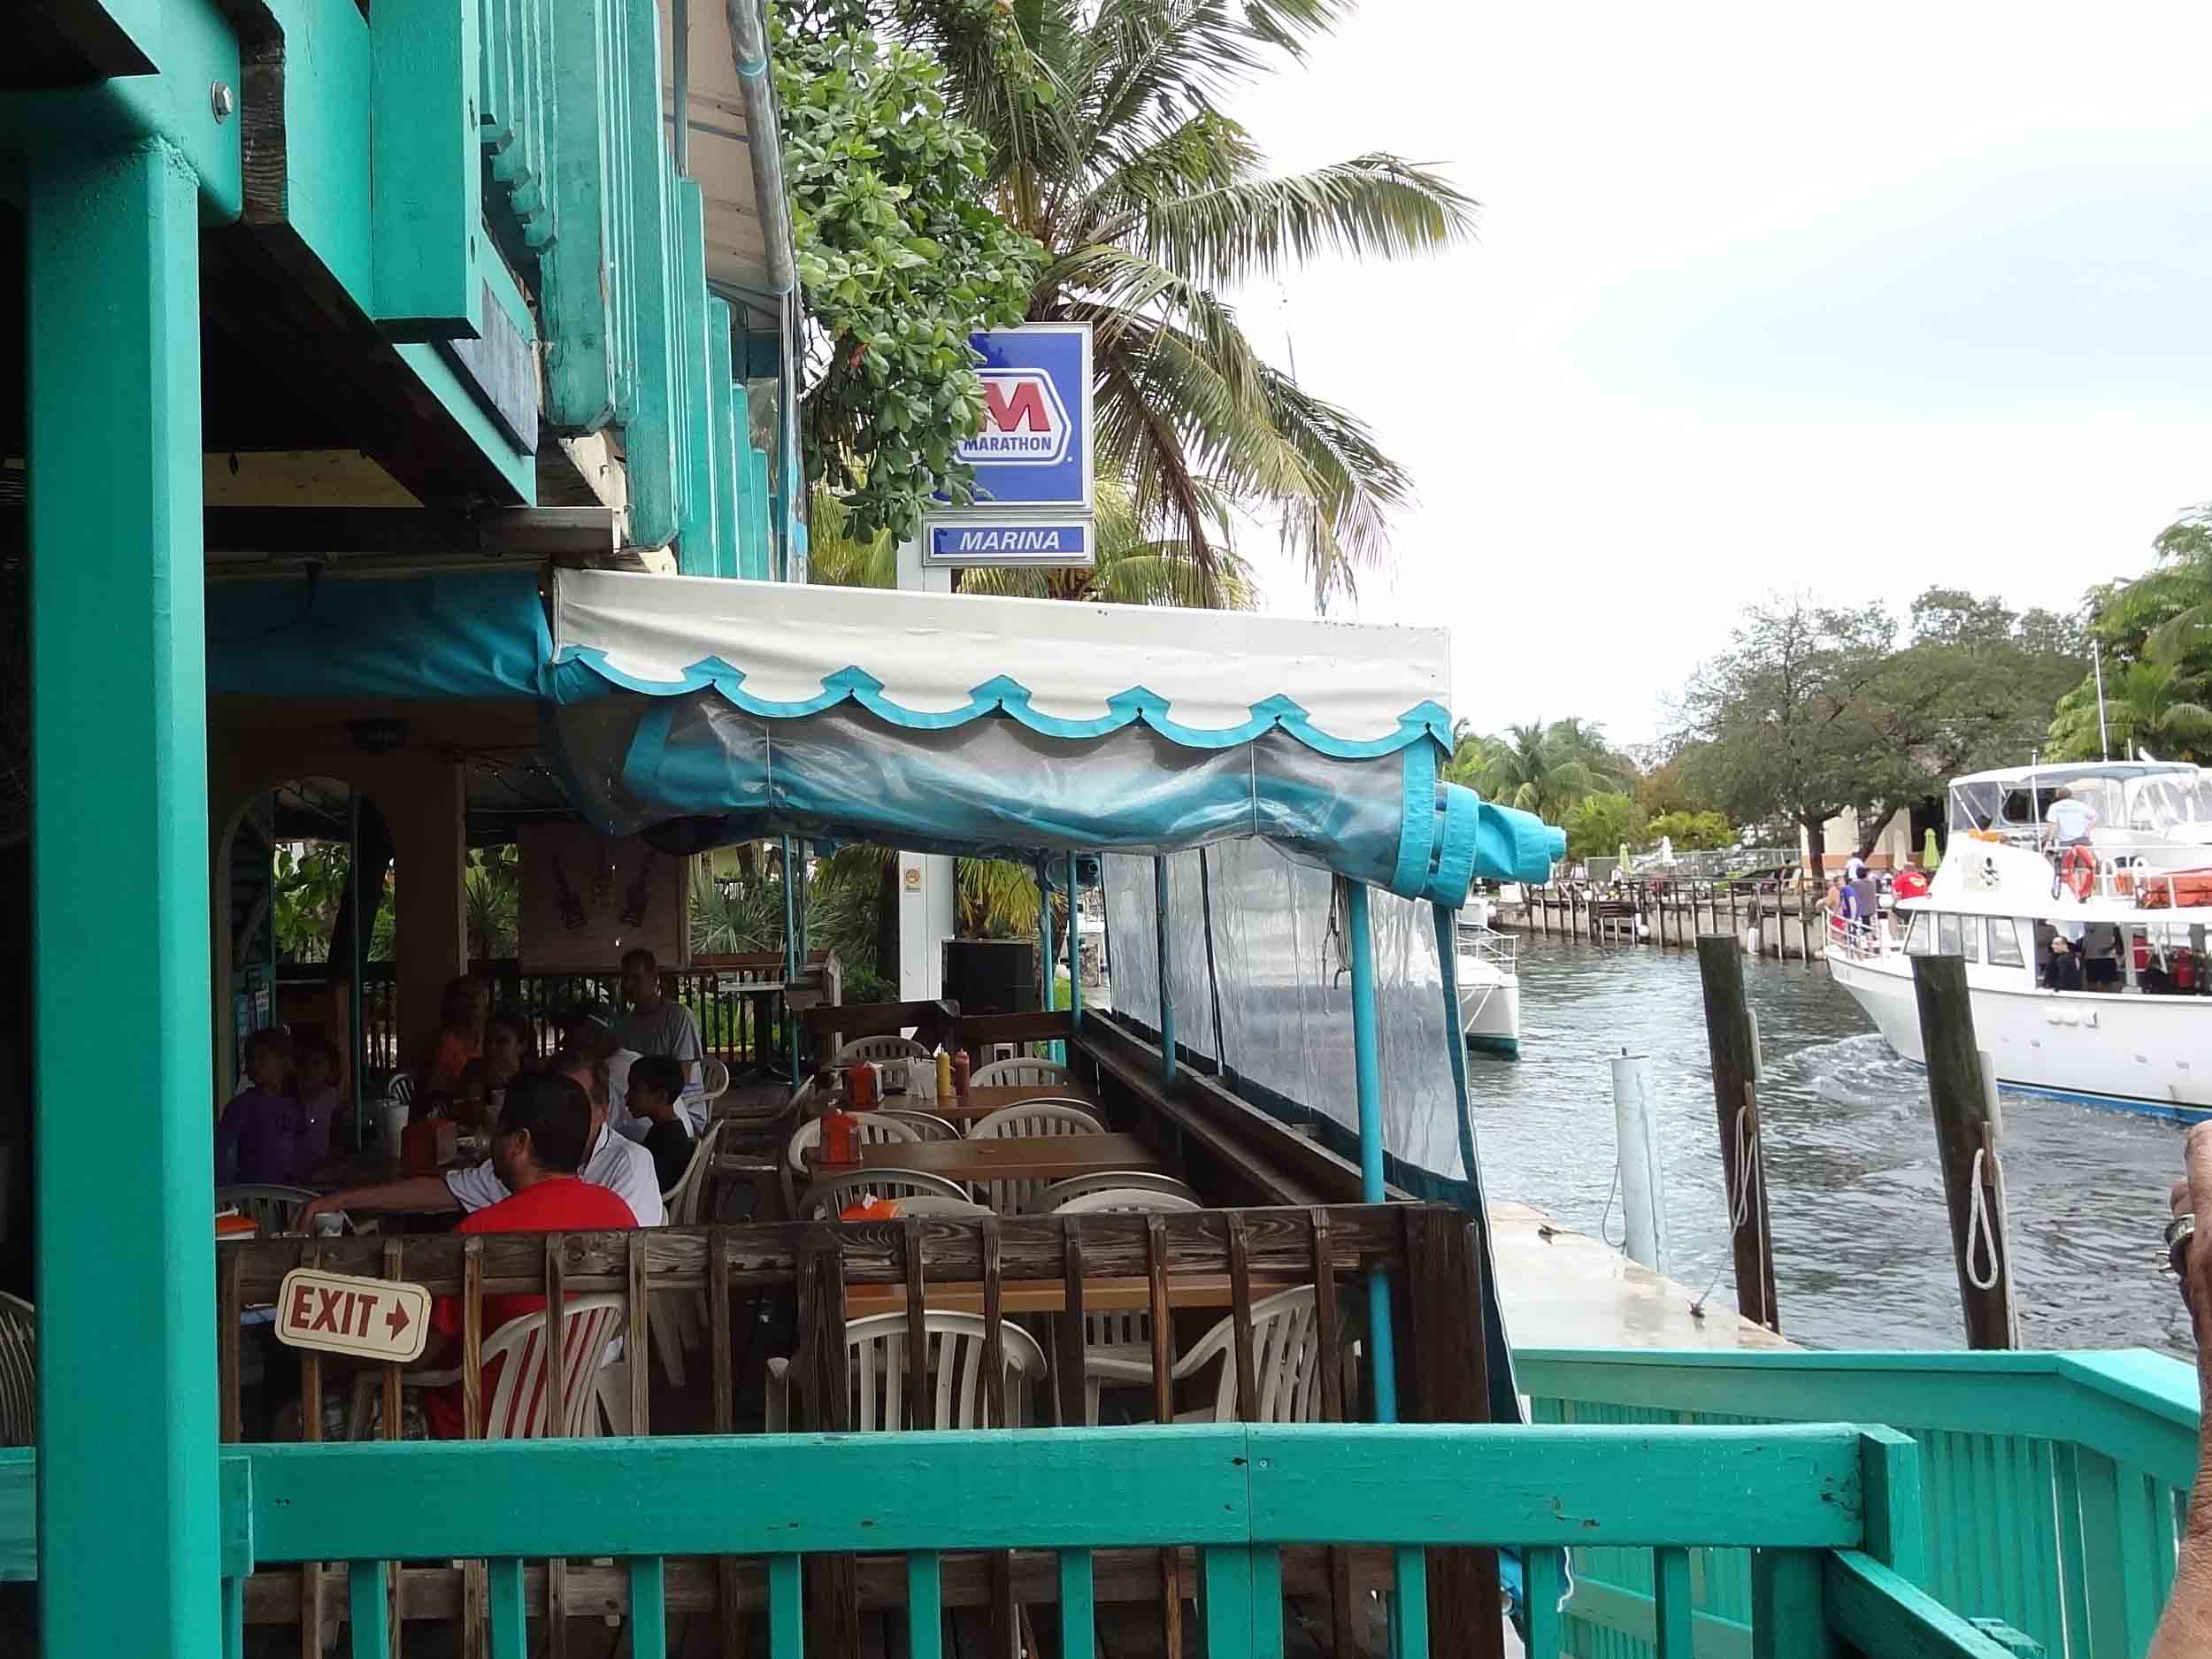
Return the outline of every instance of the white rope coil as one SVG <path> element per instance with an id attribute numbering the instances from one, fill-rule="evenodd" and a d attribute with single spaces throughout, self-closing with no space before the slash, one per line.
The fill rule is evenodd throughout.
<path id="1" fill-rule="evenodd" d="M 1996 1160 L 1985 1146 L 1976 1150 L 1970 1177 L 1970 1209 L 1966 1232 L 1965 1268 L 1969 1281 L 1977 1290 L 1993 1290 L 1999 1280 L 2001 1270 L 1993 1220 L 1986 1197 L 1983 1177 L 1985 1159 L 1994 1179 L 2001 1179 L 1996 1169 Z M 1976 1266 L 1977 1247 L 1987 1264 L 1985 1274 Z"/>

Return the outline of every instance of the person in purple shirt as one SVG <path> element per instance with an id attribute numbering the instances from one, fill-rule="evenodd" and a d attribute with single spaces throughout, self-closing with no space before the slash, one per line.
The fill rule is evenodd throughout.
<path id="1" fill-rule="evenodd" d="M 292 1044 L 287 1033 L 273 1028 L 254 1032 L 246 1041 L 242 1064 L 250 1083 L 225 1106 L 217 1128 L 215 1154 L 219 1184 L 293 1184 L 302 1171 L 301 1113 L 290 1090 Z"/>

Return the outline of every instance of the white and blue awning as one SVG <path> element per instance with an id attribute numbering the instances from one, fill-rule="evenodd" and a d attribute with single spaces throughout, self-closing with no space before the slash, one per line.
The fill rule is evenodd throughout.
<path id="1" fill-rule="evenodd" d="M 1157 852 L 1257 835 L 1298 858 L 1409 896 L 1458 904 L 1473 878 L 1540 879 L 1560 850 L 1560 832 L 1439 780 L 1450 741 L 1448 637 L 1442 630 L 1371 626 L 1240 614 L 605 572 L 477 571 L 424 576 L 225 580 L 209 593 L 211 688 L 222 692 L 295 697 L 536 699 L 546 710 L 547 749 L 577 810 L 611 833 L 672 827 L 697 846 L 781 833 L 1024 859 L 1067 852 Z"/>

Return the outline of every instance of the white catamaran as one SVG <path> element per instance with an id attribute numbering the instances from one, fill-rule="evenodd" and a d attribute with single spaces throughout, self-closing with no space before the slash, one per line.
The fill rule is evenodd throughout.
<path id="1" fill-rule="evenodd" d="M 2048 854 L 2032 846 L 2034 800 L 2054 787 L 2048 767 L 2026 784 L 2028 811 L 1984 818 L 1988 827 L 1955 828 L 1962 787 L 1989 801 L 1990 774 L 1954 785 L 1955 833 L 1925 896 L 1899 901 L 1894 919 L 1832 928 L 1827 958 L 1831 974 L 1865 1008 L 1892 1047 L 1915 1063 L 1924 1060 L 1909 957 L 1927 953 L 1963 956 L 1978 1047 L 1993 1056 L 1999 1079 L 2007 1085 L 2190 1120 L 2212 1115 L 2212 981 L 2208 974 L 2207 927 L 2212 921 L 2212 853 L 2126 816 L 2090 844 Z M 2095 769 L 2118 800 L 2139 782 L 2193 796 L 2193 767 L 2123 779 L 2111 765 Z M 2173 825 L 2186 837 L 2197 826 L 2185 818 Z M 1995 789 L 1999 798 L 2016 781 L 2008 775 Z"/>

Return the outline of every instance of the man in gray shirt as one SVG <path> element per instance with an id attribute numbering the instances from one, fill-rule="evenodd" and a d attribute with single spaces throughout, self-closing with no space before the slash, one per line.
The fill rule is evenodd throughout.
<path id="1" fill-rule="evenodd" d="M 679 1109 L 693 1120 L 695 1130 L 704 1130 L 705 1106 L 695 1092 L 703 1052 L 697 1025 L 689 1009 L 666 996 L 659 979 L 657 959 L 649 950 L 639 947 L 622 956 L 622 993 L 631 1010 L 616 1021 L 612 1033 L 619 1047 L 644 1056 L 668 1056 L 681 1064 L 687 1092 Z"/>

